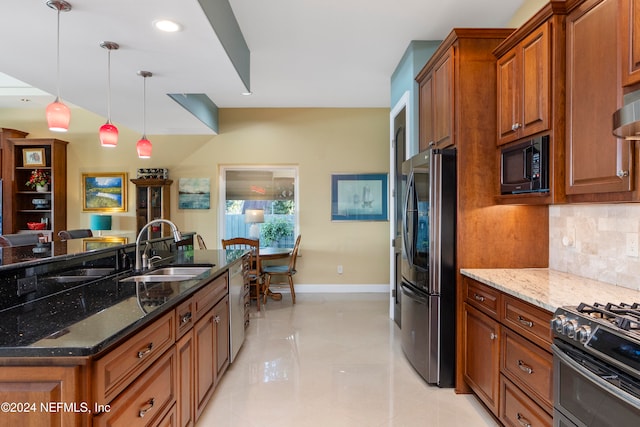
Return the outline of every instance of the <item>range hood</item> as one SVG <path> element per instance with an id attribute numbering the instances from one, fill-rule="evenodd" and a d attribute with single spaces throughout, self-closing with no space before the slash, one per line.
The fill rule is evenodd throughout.
<path id="1" fill-rule="evenodd" d="M 640 99 L 636 99 L 631 102 L 627 103 L 613 114 L 613 134 L 618 137 L 630 140 L 640 140 Z"/>

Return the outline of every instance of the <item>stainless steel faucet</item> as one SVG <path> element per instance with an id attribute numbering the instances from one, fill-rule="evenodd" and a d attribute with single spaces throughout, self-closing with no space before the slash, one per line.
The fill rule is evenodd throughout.
<path id="1" fill-rule="evenodd" d="M 156 224 L 163 223 L 168 224 L 171 228 L 174 240 L 176 243 L 182 240 L 182 236 L 176 225 L 172 222 L 168 220 L 164 219 L 154 219 L 143 226 L 138 235 L 136 239 L 136 257 L 135 270 L 140 271 L 143 269 L 147 268 L 147 266 L 142 264 L 141 258 L 140 247 L 141 239 L 143 234 L 151 225 Z"/>

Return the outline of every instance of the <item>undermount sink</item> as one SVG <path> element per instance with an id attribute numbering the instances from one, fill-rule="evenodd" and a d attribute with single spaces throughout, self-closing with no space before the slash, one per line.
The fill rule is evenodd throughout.
<path id="1" fill-rule="evenodd" d="M 134 276 L 119 280 L 122 282 L 167 282 L 184 281 L 192 279 L 197 275 L 174 275 L 162 274 L 152 275 L 148 274 L 146 275 L 142 275 Z"/>
<path id="2" fill-rule="evenodd" d="M 206 272 L 212 268 L 210 267 L 195 267 L 182 266 L 178 267 L 167 267 L 158 269 L 145 274 L 145 276 L 166 275 L 184 275 L 197 276 Z"/>
<path id="3" fill-rule="evenodd" d="M 199 266 L 200 267 L 179 266 L 181 267 L 166 267 L 143 274 L 130 277 L 121 280 L 121 282 L 162 282 L 183 281 L 192 279 L 210 270 L 212 268 Z"/>

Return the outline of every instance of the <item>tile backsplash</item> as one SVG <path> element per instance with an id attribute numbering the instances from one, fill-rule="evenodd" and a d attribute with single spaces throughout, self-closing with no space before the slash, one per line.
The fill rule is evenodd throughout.
<path id="1" fill-rule="evenodd" d="M 640 204 L 611 204 L 607 205 L 575 205 L 549 206 L 549 268 L 633 289 L 640 290 L 640 261 L 638 243 L 640 239 Z"/>

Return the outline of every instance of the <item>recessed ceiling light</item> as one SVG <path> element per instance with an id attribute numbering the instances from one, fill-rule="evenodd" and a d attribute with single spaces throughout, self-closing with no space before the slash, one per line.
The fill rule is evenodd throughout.
<path id="1" fill-rule="evenodd" d="M 164 19 L 162 20 L 157 20 L 153 22 L 154 25 L 158 30 L 166 32 L 176 32 L 181 30 L 183 26 L 173 21 Z"/>
<path id="2" fill-rule="evenodd" d="M 246 96 L 251 96 L 253 93 L 249 91 L 245 92 L 242 92 L 241 95 Z"/>

